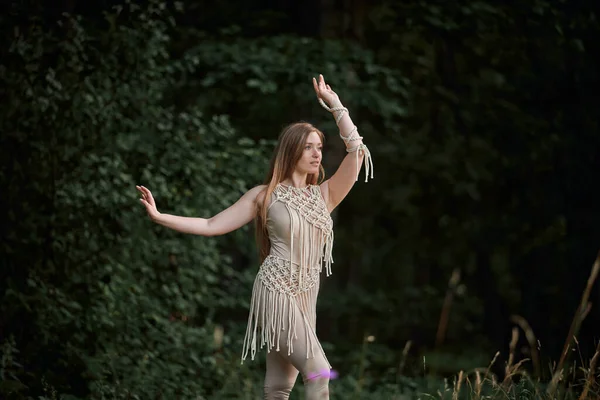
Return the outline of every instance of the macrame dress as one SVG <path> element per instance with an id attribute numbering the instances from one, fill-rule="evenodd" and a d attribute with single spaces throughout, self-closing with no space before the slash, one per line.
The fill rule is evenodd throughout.
<path id="1" fill-rule="evenodd" d="M 331 273 L 333 237 L 333 223 L 318 185 L 311 185 L 302 189 L 279 184 L 274 189 L 267 215 L 267 230 L 270 241 L 270 252 L 260 267 L 254 283 L 247 329 L 242 354 L 242 364 L 249 352 L 253 360 L 258 347 L 262 348 L 266 345 L 269 352 L 273 349 L 280 350 L 280 340 L 283 334 L 286 340 L 288 355 L 294 351 L 294 340 L 300 334 L 296 330 L 298 319 L 307 327 L 302 331 L 306 336 L 306 358 L 314 357 L 314 351 L 324 351 L 316 337 L 316 305 L 320 274 L 324 265 L 328 277 Z"/>

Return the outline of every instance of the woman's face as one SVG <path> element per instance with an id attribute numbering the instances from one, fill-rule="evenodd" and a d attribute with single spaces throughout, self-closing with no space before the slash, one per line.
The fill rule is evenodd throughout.
<path id="1" fill-rule="evenodd" d="M 320 165 L 322 158 L 322 143 L 319 134 L 313 131 L 307 137 L 302 155 L 296 166 L 296 170 L 301 173 L 312 174 L 318 174 Z"/>

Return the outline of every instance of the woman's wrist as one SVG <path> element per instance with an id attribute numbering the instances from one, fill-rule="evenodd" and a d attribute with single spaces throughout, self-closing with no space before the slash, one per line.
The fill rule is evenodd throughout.
<path id="1" fill-rule="evenodd" d="M 344 106 L 339 98 L 337 98 L 333 100 L 330 105 L 331 108 L 341 108 Z"/>
<path id="2" fill-rule="evenodd" d="M 164 215 L 157 211 L 157 213 L 151 216 L 152 221 L 158 224 L 162 224 L 163 220 L 162 222 L 161 217 Z"/>
<path id="3" fill-rule="evenodd" d="M 339 98 L 337 98 L 331 103 L 330 110 L 330 111 L 335 120 L 337 125 L 339 126 L 339 124 L 343 116 L 343 114 L 348 112 L 348 109 L 344 107 Z"/>
<path id="4" fill-rule="evenodd" d="M 330 100 L 326 102 L 320 97 L 317 98 L 322 107 L 332 114 L 336 122 L 336 125 L 340 126 L 339 125 L 344 113 L 348 113 L 348 109 L 344 107 L 342 103 L 339 98 L 336 96 Z"/>

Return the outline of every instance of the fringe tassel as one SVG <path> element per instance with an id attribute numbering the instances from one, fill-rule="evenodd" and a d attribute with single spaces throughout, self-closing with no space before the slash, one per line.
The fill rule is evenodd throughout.
<path id="1" fill-rule="evenodd" d="M 326 276 L 328 277 L 332 275 L 332 271 L 331 266 L 334 262 L 332 252 L 333 248 L 334 234 L 332 230 L 326 238 L 324 253 L 323 251 L 323 258 L 325 262 Z"/>
<path id="2" fill-rule="evenodd" d="M 266 346 L 269 353 L 274 347 L 276 351 L 280 351 L 281 331 L 287 331 L 287 336 L 288 356 L 293 350 L 293 339 L 297 338 L 296 328 L 297 312 L 293 298 L 286 294 L 273 291 L 267 289 L 260 280 L 258 275 L 253 287 L 253 294 L 250 309 L 250 314 L 242 351 L 241 365 L 250 353 L 251 360 L 254 360 L 257 350 Z M 260 343 L 258 343 L 258 332 L 260 329 Z M 284 318 L 286 310 L 288 318 Z"/>
<path id="3" fill-rule="evenodd" d="M 250 307 L 250 313 L 242 352 L 241 365 L 245 361 L 248 355 L 254 360 L 257 350 L 266 346 L 269 353 L 272 349 L 280 351 L 281 331 L 287 331 L 286 343 L 288 348 L 288 356 L 294 352 L 294 341 L 297 337 L 296 325 L 299 313 L 306 327 L 305 331 L 307 347 L 306 358 L 314 357 L 314 351 L 315 341 L 321 351 L 323 351 L 322 346 L 315 340 L 314 327 L 316 318 L 315 305 L 316 300 L 315 293 L 318 289 L 318 284 L 312 288 L 294 297 L 287 294 L 270 290 L 263 285 L 259 272 L 253 287 L 253 294 Z M 283 316 L 287 310 L 287 319 Z M 260 334 L 260 343 L 257 342 Z"/>
<path id="4" fill-rule="evenodd" d="M 370 177 L 372 180 L 374 177 L 374 168 L 373 164 L 372 157 L 369 150 L 365 144 L 361 144 L 353 148 L 348 148 L 347 153 L 356 152 L 356 162 L 357 174 L 356 181 L 358 181 L 360 169 L 359 158 L 359 151 L 363 151 L 364 156 L 365 172 L 365 182 L 368 182 L 369 175 L 369 171 L 371 172 Z"/>
<path id="5" fill-rule="evenodd" d="M 290 248 L 290 263 L 293 264 L 294 246 L 294 216 L 295 214 L 290 207 L 289 203 L 285 203 L 290 219 L 290 243 L 291 241 Z M 290 268 L 290 274 L 289 278 L 290 286 L 293 282 L 292 281 L 292 271 Z M 301 222 L 300 220 L 300 224 L 301 226 Z"/>

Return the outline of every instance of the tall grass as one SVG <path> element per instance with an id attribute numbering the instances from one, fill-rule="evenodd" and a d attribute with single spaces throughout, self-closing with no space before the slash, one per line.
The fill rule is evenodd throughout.
<path id="1" fill-rule="evenodd" d="M 577 334 L 591 307 L 589 300 L 591 291 L 600 271 L 600 252 L 593 265 L 579 304 L 572 321 L 559 362 L 550 368 L 550 382 L 544 382 L 540 353 L 540 345 L 533 330 L 527 321 L 522 316 L 514 315 L 510 319 L 515 325 L 508 347 L 508 359 L 504 367 L 504 376 L 501 380 L 491 372 L 493 365 L 501 353 L 497 352 L 487 368 L 476 368 L 470 371 L 460 370 L 450 386 L 439 377 L 437 384 L 431 385 L 431 379 L 420 380 L 426 384 L 409 392 L 400 388 L 398 384 L 411 343 L 409 341 L 403 350 L 396 378 L 396 387 L 388 385 L 386 390 L 378 390 L 368 393 L 363 391 L 365 378 L 364 358 L 369 340 L 364 340 L 357 384 L 352 397 L 345 395 L 342 382 L 333 385 L 332 399 L 345 398 L 383 400 L 432 399 L 450 400 L 469 399 L 479 400 L 490 399 L 506 399 L 513 400 L 533 399 L 556 400 L 600 400 L 600 386 L 597 381 L 600 371 L 597 365 L 600 358 L 600 340 L 592 357 L 587 363 L 580 355 L 579 362 L 568 363 L 574 344 L 578 345 Z M 436 345 L 441 345 L 444 339 L 455 290 L 460 280 L 460 270 L 455 270 L 450 278 L 440 317 L 436 338 Z M 516 349 L 520 334 L 519 329 L 523 332 L 529 346 L 531 359 L 525 358 L 518 361 Z M 532 365 L 532 374 L 526 366 L 530 361 Z M 584 378 L 576 378 L 580 374 Z"/>

